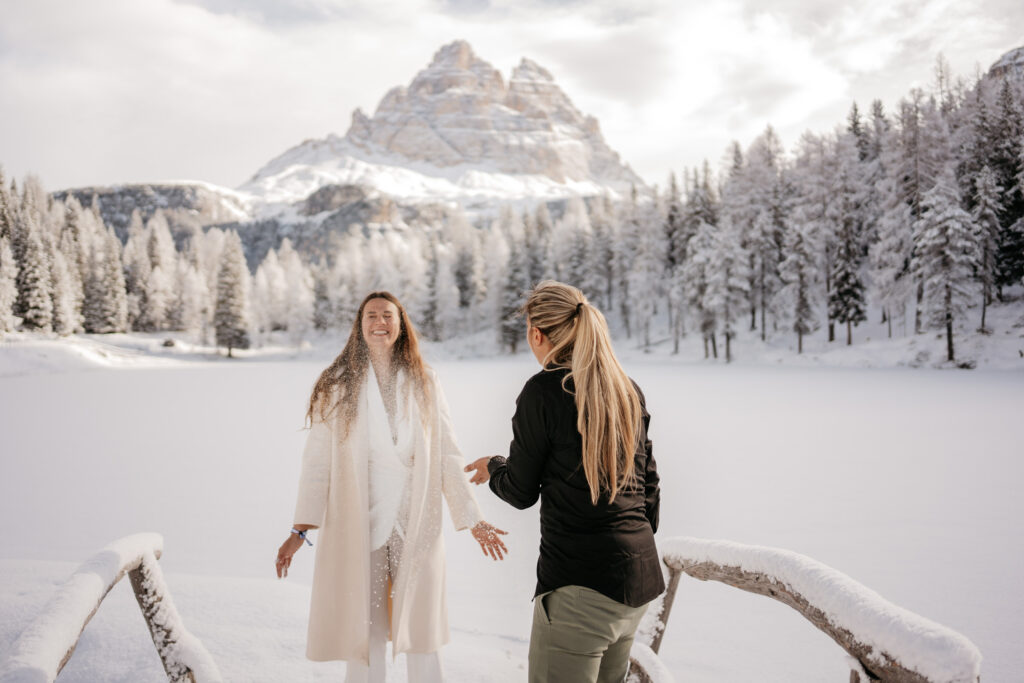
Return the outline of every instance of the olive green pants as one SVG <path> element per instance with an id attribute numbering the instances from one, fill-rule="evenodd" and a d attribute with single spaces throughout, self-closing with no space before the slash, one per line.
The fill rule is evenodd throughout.
<path id="1" fill-rule="evenodd" d="M 588 588 L 572 585 L 536 596 L 529 652 L 529 683 L 623 683 L 628 670 L 630 652 L 636 629 L 647 607 L 629 607 Z"/>

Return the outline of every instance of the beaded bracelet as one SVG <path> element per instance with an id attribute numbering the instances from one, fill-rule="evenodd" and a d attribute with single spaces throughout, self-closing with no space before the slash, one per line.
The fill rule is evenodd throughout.
<path id="1" fill-rule="evenodd" d="M 303 541 L 310 546 L 313 546 L 312 542 L 307 538 L 306 533 L 306 529 L 301 531 L 293 527 L 290 532 L 299 536 Z"/>

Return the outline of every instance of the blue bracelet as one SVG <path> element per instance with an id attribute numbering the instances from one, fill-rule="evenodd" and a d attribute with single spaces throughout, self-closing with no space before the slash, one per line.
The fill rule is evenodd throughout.
<path id="1" fill-rule="evenodd" d="M 305 530 L 301 531 L 293 527 L 290 532 L 297 535 L 310 546 L 313 546 L 312 542 L 307 538 Z"/>

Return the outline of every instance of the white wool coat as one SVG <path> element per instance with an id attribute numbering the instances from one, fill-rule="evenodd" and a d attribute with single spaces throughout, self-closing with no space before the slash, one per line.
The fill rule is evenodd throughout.
<path id="1" fill-rule="evenodd" d="M 338 411 L 325 421 L 313 421 L 305 446 L 294 523 L 318 527 L 306 656 L 312 660 L 355 660 L 369 663 L 370 552 L 367 485 L 367 420 L 357 415 L 346 438 L 341 439 Z M 427 653 L 436 651 L 449 641 L 445 584 L 445 560 L 442 533 L 442 493 L 457 531 L 471 527 L 483 519 L 464 468 L 464 460 L 456 442 L 447 404 L 434 370 L 428 370 L 431 400 L 424 428 L 415 429 L 415 443 L 409 490 L 410 499 L 408 526 L 392 606 L 392 652 Z M 364 380 L 362 391 L 378 391 Z"/>

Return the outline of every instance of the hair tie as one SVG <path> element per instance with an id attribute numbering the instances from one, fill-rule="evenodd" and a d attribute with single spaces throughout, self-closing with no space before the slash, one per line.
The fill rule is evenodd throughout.
<path id="1" fill-rule="evenodd" d="M 573 315 L 573 319 L 579 316 L 581 310 L 584 305 L 584 302 L 579 302 L 576 306 L 575 311 Z"/>

